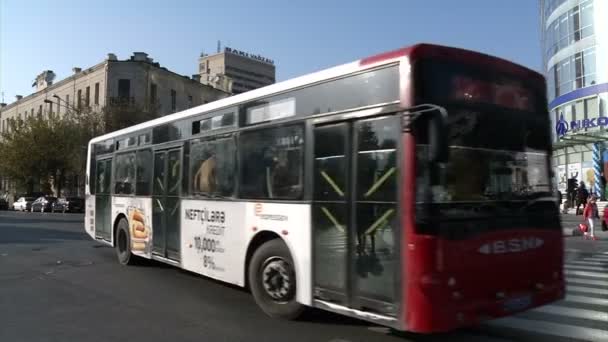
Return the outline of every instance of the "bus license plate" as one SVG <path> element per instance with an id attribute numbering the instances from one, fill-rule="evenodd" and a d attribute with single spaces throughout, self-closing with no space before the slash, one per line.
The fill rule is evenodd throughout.
<path id="1" fill-rule="evenodd" d="M 504 307 L 505 311 L 519 311 L 531 306 L 532 302 L 532 296 L 530 295 L 522 295 L 524 296 L 520 296 L 509 299 L 504 302 Z"/>

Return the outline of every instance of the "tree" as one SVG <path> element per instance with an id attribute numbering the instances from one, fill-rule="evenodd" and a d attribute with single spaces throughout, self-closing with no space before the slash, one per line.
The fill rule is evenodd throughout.
<path id="1" fill-rule="evenodd" d="M 52 186 L 59 196 L 65 184 L 67 177 L 75 175 L 83 176 L 85 172 L 88 142 L 94 137 L 146 121 L 158 117 L 157 111 L 145 110 L 133 104 L 128 105 L 108 106 L 99 111 L 93 111 L 88 108 L 78 109 L 71 108 L 61 117 L 54 115 L 47 117 L 30 117 L 25 120 L 11 121 L 8 130 L 0 135 L 0 173 L 16 181 L 20 190 L 32 192 L 35 184 L 40 184 L 45 192 L 50 192 Z"/>
<path id="2" fill-rule="evenodd" d="M 11 121 L 7 132 L 2 133 L 2 140 L 0 144 L 0 160 L 4 161 L 0 164 L 0 171 L 6 176 L 15 180 L 20 188 L 31 191 L 35 182 L 44 182 L 43 189 L 48 185 L 48 180 L 59 181 L 70 170 L 74 167 L 77 140 L 72 138 L 78 133 L 78 128 L 69 121 L 65 121 L 55 117 L 44 119 L 36 117 L 31 117 L 25 120 Z"/>

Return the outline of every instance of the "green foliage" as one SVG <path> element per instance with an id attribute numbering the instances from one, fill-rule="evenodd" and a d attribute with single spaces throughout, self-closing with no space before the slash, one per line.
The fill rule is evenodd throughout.
<path id="1" fill-rule="evenodd" d="M 61 117 L 56 116 L 44 117 L 29 117 L 25 120 L 13 121 L 9 123 L 10 129 L 0 135 L 0 174 L 7 176 L 17 182 L 19 188 L 30 192 L 33 184 L 42 184 L 43 188 L 49 189 L 47 182 L 51 179 L 55 185 L 57 192 L 61 191 L 66 178 L 73 175 L 81 175 L 85 174 L 87 145 L 91 138 L 158 117 L 155 111 L 145 111 L 133 105 L 117 106 L 107 107 L 99 112 L 88 110 L 70 110 Z"/>

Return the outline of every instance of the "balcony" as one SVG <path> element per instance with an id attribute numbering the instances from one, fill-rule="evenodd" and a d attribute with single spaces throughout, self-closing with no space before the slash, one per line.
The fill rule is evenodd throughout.
<path id="1" fill-rule="evenodd" d="M 109 104 L 112 106 L 125 106 L 134 105 L 135 103 L 135 98 L 133 97 L 110 97 L 109 100 Z"/>

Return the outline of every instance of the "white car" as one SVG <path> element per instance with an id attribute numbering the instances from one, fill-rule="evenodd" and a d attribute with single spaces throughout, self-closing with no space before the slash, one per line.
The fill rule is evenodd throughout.
<path id="1" fill-rule="evenodd" d="M 31 206 L 35 199 L 34 198 L 24 197 L 20 197 L 18 200 L 13 203 L 13 209 L 16 211 L 29 211 L 31 208 Z"/>

